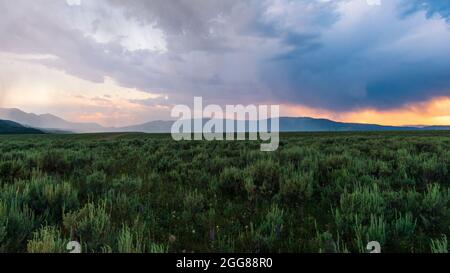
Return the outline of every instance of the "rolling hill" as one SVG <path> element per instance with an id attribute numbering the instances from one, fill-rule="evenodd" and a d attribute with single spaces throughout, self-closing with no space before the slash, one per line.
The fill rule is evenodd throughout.
<path id="1" fill-rule="evenodd" d="M 23 126 L 20 124 L 12 121 L 6 120 L 0 120 L 0 134 L 41 134 L 45 133 L 41 131 L 40 130 Z"/>
<path id="2" fill-rule="evenodd" d="M 329 132 L 352 131 L 397 131 L 414 130 L 419 129 L 414 127 L 392 126 L 386 126 L 374 124 L 350 123 L 338 122 L 326 119 L 317 119 L 306 117 L 281 117 L 280 120 L 280 130 L 283 132 Z"/>
<path id="3" fill-rule="evenodd" d="M 172 121 L 152 121 L 142 124 L 136 125 L 118 128 L 115 129 L 115 131 L 122 132 L 135 132 L 154 133 L 169 133 L 171 132 L 171 128 L 174 122 Z"/>

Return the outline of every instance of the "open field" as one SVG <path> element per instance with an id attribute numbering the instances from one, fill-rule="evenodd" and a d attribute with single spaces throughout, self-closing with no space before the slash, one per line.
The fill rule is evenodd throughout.
<path id="1" fill-rule="evenodd" d="M 174 142 L 169 135 L 120 134 L 12 136 L 0 136 L 0 252 L 66 252 L 66 243 L 75 240 L 82 242 L 84 252 L 364 252 L 368 241 L 380 241 L 383 252 L 448 252 L 447 239 L 450 235 L 450 132 L 387 132 L 383 133 L 324 133 L 282 134 L 279 151 L 271 153 L 259 152 L 259 142 Z"/>

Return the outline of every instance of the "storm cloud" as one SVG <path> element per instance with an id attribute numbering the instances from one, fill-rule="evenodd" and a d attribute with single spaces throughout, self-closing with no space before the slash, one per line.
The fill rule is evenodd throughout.
<path id="1" fill-rule="evenodd" d="M 150 92 L 157 90 L 167 95 L 171 103 L 190 102 L 193 96 L 203 96 L 207 102 L 222 103 L 253 103 L 272 102 L 304 105 L 337 111 L 347 111 L 360 108 L 388 109 L 441 96 L 450 96 L 450 5 L 447 1 L 401 0 L 381 1 L 381 5 L 368 5 L 366 0 L 176 0 L 172 1 L 158 0 L 110 0 L 68 1 L 46 0 L 31 1 L 25 0 L 10 1 L 2 0 L 0 4 L 0 52 L 22 55 L 49 56 L 29 60 L 92 82 L 103 82 L 105 78 L 114 79 L 119 85 Z"/>

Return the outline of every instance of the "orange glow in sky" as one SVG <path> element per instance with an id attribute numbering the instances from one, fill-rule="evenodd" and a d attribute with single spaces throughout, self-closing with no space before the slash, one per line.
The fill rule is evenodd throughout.
<path id="1" fill-rule="evenodd" d="M 363 109 L 346 112 L 335 112 L 321 109 L 317 109 L 301 106 L 287 105 L 281 106 L 283 116 L 305 116 L 310 117 L 331 119 L 337 121 L 345 122 L 366 123 L 386 125 L 393 125 L 397 126 L 406 125 L 450 125 L 450 98 L 446 97 L 440 97 L 425 102 L 406 105 L 400 108 L 389 110 Z"/>

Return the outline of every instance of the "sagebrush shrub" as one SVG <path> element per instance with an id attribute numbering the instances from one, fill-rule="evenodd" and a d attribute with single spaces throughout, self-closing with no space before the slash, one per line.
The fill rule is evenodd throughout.
<path id="1" fill-rule="evenodd" d="M 34 211 L 38 215 L 43 215 L 47 213 L 51 221 L 61 220 L 63 211 L 71 211 L 79 207 L 78 192 L 67 182 L 60 182 L 48 177 L 43 177 L 41 178 L 34 178 L 25 185 L 24 193 L 28 198 L 28 204 Z"/>
<path id="2" fill-rule="evenodd" d="M 27 242 L 27 251 L 30 253 L 66 253 L 66 245 L 69 241 L 62 239 L 61 232 L 56 227 L 52 226 L 50 227 L 43 227 L 38 231 L 33 233 L 33 238 Z"/>
<path id="3" fill-rule="evenodd" d="M 253 236 L 255 240 L 260 246 L 261 250 L 272 251 L 276 251 L 276 242 L 280 240 L 282 236 L 284 225 L 284 211 L 276 205 L 272 205 L 266 215 L 264 219 L 257 229 L 253 231 Z"/>
<path id="4" fill-rule="evenodd" d="M 70 231 L 70 237 L 78 240 L 87 244 L 88 248 L 96 251 L 100 250 L 102 246 L 106 245 L 111 242 L 110 233 L 112 228 L 111 223 L 110 214 L 107 210 L 105 202 L 103 201 L 98 204 L 90 203 L 86 204 L 84 207 L 77 211 L 67 213 L 63 215 L 63 223 L 65 230 Z"/>
<path id="5" fill-rule="evenodd" d="M 432 239 L 431 242 L 431 252 L 434 253 L 449 253 L 449 250 L 448 243 L 446 235 L 443 235 L 442 238 L 438 239 Z"/>
<path id="6" fill-rule="evenodd" d="M 39 168 L 45 172 L 55 174 L 59 174 L 61 175 L 69 173 L 71 165 L 69 161 L 67 159 L 66 155 L 63 150 L 50 149 L 43 153 L 39 159 L 38 164 Z"/>
<path id="7" fill-rule="evenodd" d="M 231 197 L 238 197 L 245 193 L 245 174 L 240 170 L 234 167 L 229 168 L 225 168 L 220 175 L 219 181 L 217 187 L 217 191 L 226 196 Z"/>
<path id="8" fill-rule="evenodd" d="M 257 193 L 263 197 L 272 197 L 278 193 L 280 185 L 281 168 L 280 168 L 279 164 L 274 161 L 270 160 L 262 160 L 250 165 L 247 169 L 247 174 L 256 188 Z"/>
<path id="9" fill-rule="evenodd" d="M 123 226 L 119 233 L 117 240 L 118 248 L 118 252 L 121 253 L 145 253 L 145 249 L 144 240 L 143 234 L 138 231 L 132 231 L 129 227 L 125 226 Z"/>
<path id="10" fill-rule="evenodd" d="M 289 203 L 294 203 L 303 202 L 309 200 L 313 196 L 315 184 L 314 180 L 313 173 L 309 172 L 307 173 L 295 173 L 288 176 L 281 180 L 280 185 L 280 194 L 282 199 Z"/>

